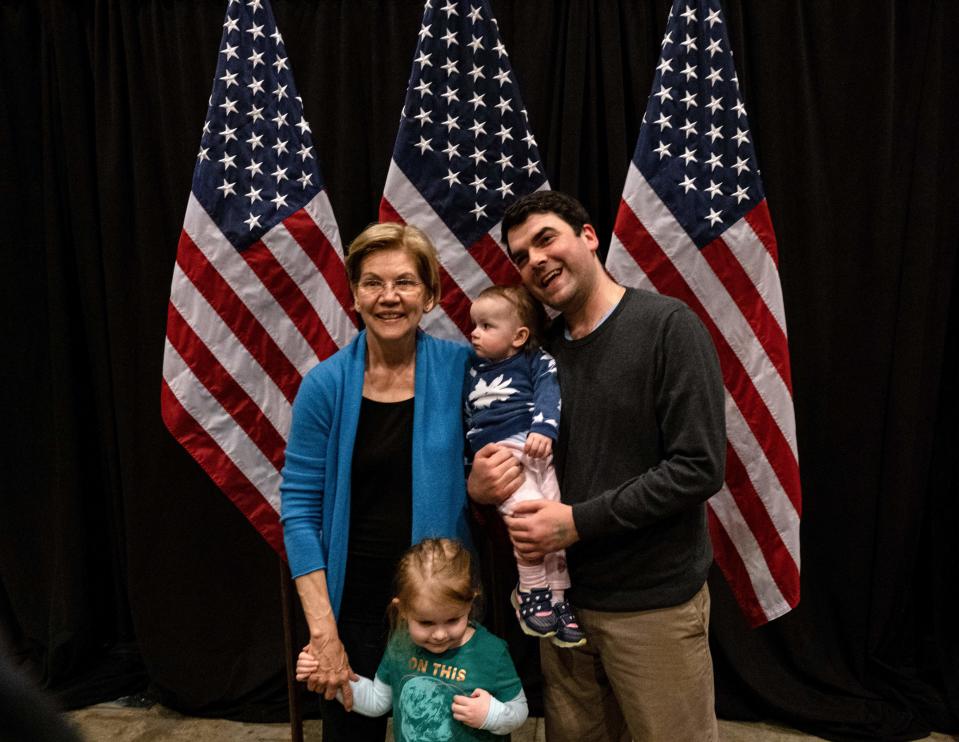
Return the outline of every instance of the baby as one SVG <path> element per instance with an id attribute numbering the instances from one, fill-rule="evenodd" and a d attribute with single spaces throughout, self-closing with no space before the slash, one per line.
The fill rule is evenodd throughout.
<path id="1" fill-rule="evenodd" d="M 501 514 L 510 514 L 516 503 L 529 500 L 559 500 L 559 486 L 551 463 L 552 445 L 558 434 L 560 399 L 555 360 L 539 347 L 539 336 L 545 324 L 545 311 L 523 287 L 492 286 L 483 291 L 472 305 L 471 318 L 475 325 L 470 339 L 477 356 L 468 372 L 466 396 L 467 437 L 474 454 L 488 443 L 495 443 L 510 450 L 524 467 L 525 481 L 518 491 L 500 505 Z M 587 641 L 565 597 L 565 590 L 570 584 L 565 562 L 565 552 L 560 550 L 538 561 L 528 561 L 516 554 L 519 582 L 512 598 L 522 630 L 531 636 L 548 637 L 559 647 L 582 646 Z"/>

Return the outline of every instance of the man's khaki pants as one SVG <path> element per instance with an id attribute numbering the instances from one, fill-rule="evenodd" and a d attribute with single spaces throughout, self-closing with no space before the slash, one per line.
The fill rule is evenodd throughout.
<path id="1" fill-rule="evenodd" d="M 706 584 L 691 600 L 678 606 L 637 612 L 611 612 L 576 609 L 577 618 L 589 641 L 579 649 L 559 649 L 546 640 L 541 643 L 547 742 L 595 742 L 635 740 L 639 742 L 706 742 L 718 740 L 712 666 L 708 642 L 710 599 Z"/>

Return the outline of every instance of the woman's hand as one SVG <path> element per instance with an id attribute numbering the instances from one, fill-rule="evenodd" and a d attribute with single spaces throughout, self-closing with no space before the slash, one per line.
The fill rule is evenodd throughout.
<path id="1" fill-rule="evenodd" d="M 343 707 L 348 711 L 352 710 L 353 702 L 352 690 L 348 681 L 355 676 L 350 666 L 347 655 L 337 633 L 335 624 L 331 621 L 328 627 L 313 634 L 308 645 L 308 653 L 315 659 L 316 668 L 307 679 L 307 686 L 309 690 L 323 695 L 326 700 L 333 700 L 340 690 Z"/>
<path id="2" fill-rule="evenodd" d="M 309 690 L 322 694 L 327 700 L 333 700 L 340 690 L 344 707 L 349 711 L 353 704 L 352 690 L 349 684 L 352 672 L 345 650 L 339 638 L 335 620 L 329 598 L 325 570 L 317 570 L 295 578 L 295 582 L 310 633 L 310 644 L 303 650 L 316 661 L 316 668 L 306 677 Z M 301 665 L 298 660 L 298 672 Z"/>
<path id="3" fill-rule="evenodd" d="M 489 710 L 491 695 L 483 689 L 476 689 L 470 696 L 460 695 L 454 696 L 452 703 L 452 714 L 454 719 L 472 728 L 480 729 L 485 721 Z"/>

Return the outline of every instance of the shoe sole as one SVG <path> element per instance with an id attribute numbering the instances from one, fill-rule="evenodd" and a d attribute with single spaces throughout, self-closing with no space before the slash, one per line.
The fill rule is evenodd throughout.
<path id="1" fill-rule="evenodd" d="M 556 646 L 563 648 L 576 648 L 585 645 L 588 641 L 585 637 L 576 642 L 570 642 L 559 639 L 554 635 L 551 639 L 551 642 Z"/>
<path id="2" fill-rule="evenodd" d="M 524 634 L 536 638 L 551 639 L 555 637 L 556 631 L 554 630 L 550 632 L 544 633 L 537 632 L 526 624 L 523 620 L 519 612 L 519 604 L 515 589 L 510 596 L 511 604 L 514 608 L 519 625 Z"/>

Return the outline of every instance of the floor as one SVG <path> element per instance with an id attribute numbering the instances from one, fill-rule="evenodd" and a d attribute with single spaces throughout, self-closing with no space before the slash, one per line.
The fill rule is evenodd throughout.
<path id="1" fill-rule="evenodd" d="M 278 742 L 290 739 L 290 726 L 286 724 L 257 724 L 186 717 L 158 705 L 147 708 L 132 708 L 119 704 L 106 703 L 67 713 L 68 717 L 88 742 L 159 742 L 165 740 L 188 742 Z M 773 724 L 720 721 L 720 737 L 723 742 L 796 742 L 822 739 Z M 520 730 L 512 735 L 513 742 L 545 742 L 542 719 L 529 719 Z M 306 721 L 303 738 L 308 742 L 318 742 L 321 738 L 320 721 Z M 940 733 L 926 738 L 928 742 L 954 742 L 957 738 Z"/>

